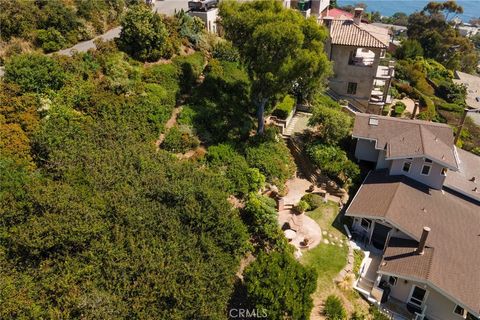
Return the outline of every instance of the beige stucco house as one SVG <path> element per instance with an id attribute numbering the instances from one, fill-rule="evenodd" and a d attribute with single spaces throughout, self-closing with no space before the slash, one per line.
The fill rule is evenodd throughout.
<path id="1" fill-rule="evenodd" d="M 340 20 L 325 16 L 319 20 L 329 29 L 329 38 L 326 44 L 327 55 L 333 63 L 334 75 L 330 80 L 329 87 L 338 98 L 347 100 L 361 112 L 380 114 L 384 105 L 390 102 L 389 90 L 394 73 L 393 61 L 384 60 L 390 41 L 389 30 L 361 22 L 363 8 L 356 8 L 353 19 Z"/>
<path id="2" fill-rule="evenodd" d="M 447 125 L 415 120 L 407 120 L 357 113 L 353 133 L 357 141 L 355 155 L 359 160 L 371 162 L 375 169 L 371 171 L 346 210 L 346 216 L 353 217 L 352 232 L 357 242 L 361 243 L 366 253 L 355 288 L 369 300 L 387 309 L 399 319 L 476 320 L 480 317 L 480 214 L 479 190 L 476 185 L 480 174 L 480 157 L 454 147 L 452 129 Z"/>

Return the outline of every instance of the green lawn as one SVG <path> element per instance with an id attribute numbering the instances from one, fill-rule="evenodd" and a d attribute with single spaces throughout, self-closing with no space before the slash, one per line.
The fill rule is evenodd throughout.
<path id="1" fill-rule="evenodd" d="M 320 226 L 323 231 L 327 231 L 327 236 L 323 235 L 323 239 L 336 241 L 336 244 L 325 244 L 323 242 L 311 250 L 305 252 L 301 260 L 303 264 L 310 266 L 316 269 L 318 275 L 317 294 L 324 296 L 328 294 L 334 287 L 334 282 L 333 280 L 346 264 L 348 249 L 344 242 L 342 247 L 339 246 L 335 236 L 342 240 L 346 240 L 345 236 L 335 227 L 340 225 L 337 220 L 338 210 L 338 206 L 334 203 L 330 202 L 325 204 L 313 211 L 307 213 L 307 215 L 316 221 Z"/>

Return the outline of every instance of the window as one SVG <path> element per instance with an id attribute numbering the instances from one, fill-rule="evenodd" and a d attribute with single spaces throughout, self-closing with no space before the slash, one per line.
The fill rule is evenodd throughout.
<path id="1" fill-rule="evenodd" d="M 422 307 L 424 300 L 426 296 L 426 290 L 422 288 L 415 286 L 414 287 L 411 293 L 411 295 L 409 301 L 409 303 L 413 304 L 413 305 L 418 307 Z"/>
<path id="2" fill-rule="evenodd" d="M 424 161 L 427 163 L 432 163 L 432 160 L 431 160 L 427 158 L 426 157 Z"/>
<path id="3" fill-rule="evenodd" d="M 388 280 L 388 283 L 393 286 L 395 286 L 397 282 L 398 278 L 393 276 L 390 276 Z"/>
<path id="4" fill-rule="evenodd" d="M 422 168 L 421 173 L 423 175 L 429 175 L 431 167 L 432 166 L 426 165 L 425 164 Z"/>
<path id="5" fill-rule="evenodd" d="M 355 95 L 357 90 L 357 83 L 349 82 L 348 85 L 347 90 L 347 94 L 350 94 Z"/>
<path id="6" fill-rule="evenodd" d="M 406 163 L 405 161 L 402 169 L 404 172 L 408 172 L 410 171 L 411 163 L 410 161 L 406 161 Z"/>
<path id="7" fill-rule="evenodd" d="M 361 227 L 365 229 L 366 230 L 368 230 L 370 227 L 370 220 L 366 219 L 363 219 L 362 217 L 361 222 Z"/>
<path id="8" fill-rule="evenodd" d="M 447 174 L 448 169 L 446 168 L 442 168 L 441 174 L 444 176 L 448 175 Z"/>
<path id="9" fill-rule="evenodd" d="M 465 312 L 464 308 L 458 305 L 456 305 L 454 310 L 453 312 L 454 314 L 459 315 L 463 317 L 465 316 Z"/>

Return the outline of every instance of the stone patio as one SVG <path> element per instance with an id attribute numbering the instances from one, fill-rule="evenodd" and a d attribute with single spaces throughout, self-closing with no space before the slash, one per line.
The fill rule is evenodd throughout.
<path id="1" fill-rule="evenodd" d="M 283 210 L 278 213 L 278 222 L 281 229 L 285 223 L 289 223 L 296 231 L 296 237 L 289 242 L 298 249 L 312 249 L 320 243 L 322 239 L 322 232 L 320 226 L 312 219 L 304 214 L 297 215 L 293 210 L 287 209 L 289 210 Z M 308 247 L 303 246 L 303 241 L 308 238 Z M 292 217 L 297 224 L 293 226 L 292 225 Z"/>

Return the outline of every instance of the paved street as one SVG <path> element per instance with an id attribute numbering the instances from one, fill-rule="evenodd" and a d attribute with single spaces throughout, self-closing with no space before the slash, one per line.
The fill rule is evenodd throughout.
<path id="1" fill-rule="evenodd" d="M 99 36 L 98 36 L 91 40 L 81 42 L 72 47 L 56 52 L 61 55 L 65 55 L 70 56 L 75 52 L 85 52 L 90 49 L 95 48 L 94 40 L 99 39 L 103 39 L 104 41 L 108 41 L 113 39 L 119 37 L 121 31 L 121 27 L 116 27 Z M 158 0 L 154 2 L 153 10 L 156 12 L 161 14 L 172 15 L 177 11 L 182 9 L 187 10 L 188 6 L 188 0 Z"/>

